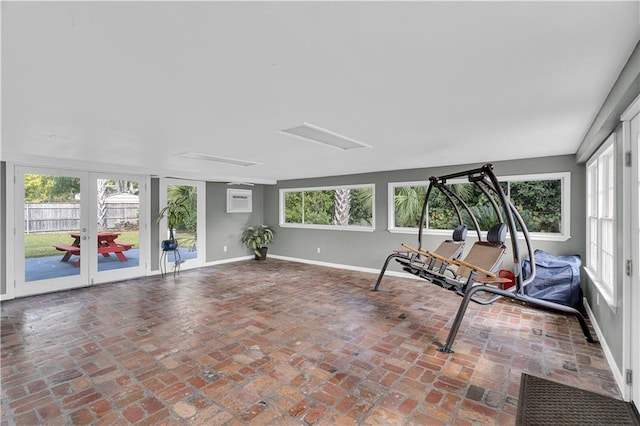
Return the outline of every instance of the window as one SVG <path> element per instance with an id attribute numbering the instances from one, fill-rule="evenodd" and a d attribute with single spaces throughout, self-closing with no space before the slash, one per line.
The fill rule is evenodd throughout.
<path id="1" fill-rule="evenodd" d="M 570 237 L 569 217 L 570 195 L 570 172 L 500 177 L 502 189 L 521 215 L 533 239 L 565 240 Z M 402 183 L 389 183 L 389 231 L 395 232 L 415 233 L 418 227 L 424 199 L 429 182 L 404 182 Z M 497 216 L 485 195 L 473 184 L 465 180 L 455 180 L 448 183 L 450 189 L 467 203 L 477 220 L 481 230 L 487 230 L 498 221 Z M 424 226 L 433 233 L 448 232 L 460 223 L 456 212 L 446 197 L 439 191 L 434 189 L 430 195 L 429 203 Z M 472 228 L 472 222 L 465 212 L 462 220 Z"/>
<path id="2" fill-rule="evenodd" d="M 615 219 L 614 205 L 615 183 L 614 142 L 613 134 L 587 163 L 587 271 L 609 304 L 613 305 L 615 300 L 614 247 Z"/>
<path id="3" fill-rule="evenodd" d="M 280 226 L 289 227 L 299 227 L 329 229 L 373 231 L 375 229 L 374 200 L 375 186 L 371 184 L 320 188 L 280 189 Z"/>

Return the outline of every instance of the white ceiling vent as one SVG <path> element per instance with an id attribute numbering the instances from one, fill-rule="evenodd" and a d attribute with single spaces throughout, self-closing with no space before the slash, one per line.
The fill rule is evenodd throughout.
<path id="1" fill-rule="evenodd" d="M 210 161 L 228 164 L 235 165 L 243 166 L 247 166 L 260 165 L 261 163 L 250 161 L 229 158 L 191 152 L 184 152 L 182 153 L 174 154 L 174 156 L 178 157 Z"/>
<path id="2" fill-rule="evenodd" d="M 302 125 L 280 131 L 295 136 L 343 150 L 358 148 L 371 148 L 371 146 L 355 140 L 316 126 L 304 122 Z"/>

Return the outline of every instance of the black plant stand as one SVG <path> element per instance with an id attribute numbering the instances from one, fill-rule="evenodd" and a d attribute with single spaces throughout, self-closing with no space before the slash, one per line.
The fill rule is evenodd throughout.
<path id="1" fill-rule="evenodd" d="M 177 272 L 179 275 L 181 265 L 184 261 L 181 258 L 180 251 L 179 253 L 178 247 L 174 247 L 176 248 L 171 248 L 163 249 L 161 254 L 160 261 L 160 266 L 161 276 L 164 278 L 167 273 L 167 260 L 169 253 L 173 253 L 173 276 L 175 276 Z"/>

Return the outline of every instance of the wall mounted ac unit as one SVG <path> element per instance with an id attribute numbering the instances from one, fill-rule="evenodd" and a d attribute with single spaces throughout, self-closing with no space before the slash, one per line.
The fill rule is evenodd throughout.
<path id="1" fill-rule="evenodd" d="M 227 213 L 248 213 L 252 212 L 252 190 L 238 189 L 233 189 L 227 188 Z"/>

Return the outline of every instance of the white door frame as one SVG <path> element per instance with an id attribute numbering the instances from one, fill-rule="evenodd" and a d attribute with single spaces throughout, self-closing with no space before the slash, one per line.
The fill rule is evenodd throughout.
<path id="1" fill-rule="evenodd" d="M 34 166 L 21 166 L 17 165 L 14 169 L 14 200 L 13 219 L 14 233 L 13 244 L 11 245 L 14 256 L 12 263 L 14 272 L 14 297 L 19 297 L 64 290 L 87 286 L 89 282 L 89 277 L 91 249 L 81 251 L 81 262 L 77 274 L 62 277 L 26 282 L 25 278 L 24 233 L 22 222 L 24 215 L 24 174 L 34 174 L 75 177 L 79 179 L 81 193 L 88 195 L 89 173 L 73 170 Z M 88 239 L 91 232 L 89 222 L 89 212 L 85 203 L 81 203 L 80 214 L 80 227 L 82 239 Z M 92 250 L 97 256 L 97 247 Z"/>
<path id="2" fill-rule="evenodd" d="M 5 190 L 5 224 L 6 228 L 5 239 L 6 249 L 3 254 L 4 258 L 6 285 L 4 294 L 0 295 L 0 300 L 9 300 L 15 298 L 15 270 L 14 266 L 15 238 L 15 232 L 13 232 L 15 225 L 15 208 L 12 208 L 15 198 L 14 194 L 15 190 L 15 165 L 8 161 L 5 165 Z"/>
<path id="3" fill-rule="evenodd" d="M 624 166 L 623 188 L 624 194 L 623 209 L 624 213 L 623 222 L 623 245 L 624 249 L 623 266 L 625 270 L 627 261 L 631 262 L 631 276 L 627 275 L 626 270 L 623 274 L 623 352 L 622 373 L 626 380 L 627 370 L 631 370 L 632 382 L 626 384 L 623 390 L 623 398 L 627 401 L 631 400 L 635 402 L 636 406 L 640 406 L 640 167 L 639 163 L 640 159 L 640 95 L 631 104 L 621 116 L 623 139 L 623 150 L 625 156 L 630 155 L 631 167 Z M 628 160 L 624 159 L 625 165 Z"/>
<path id="4" fill-rule="evenodd" d="M 115 281 L 137 277 L 146 275 L 148 271 L 149 245 L 150 247 L 148 232 L 147 219 L 149 215 L 148 210 L 149 204 L 147 190 L 150 186 L 149 182 L 151 178 L 138 175 L 131 175 L 119 173 L 106 173 L 92 172 L 89 176 L 89 198 L 92 207 L 96 207 L 97 190 L 96 179 L 101 178 L 135 181 L 139 182 L 139 216 L 138 220 L 139 236 L 139 263 L 138 267 L 117 268 L 112 270 L 102 271 L 97 271 L 97 254 L 90 259 L 92 263 L 90 271 L 95 271 L 95 275 L 90 277 L 91 285 L 96 284 Z M 97 222 L 93 219 L 90 224 L 92 236 L 97 234 Z M 94 214 L 91 210 L 89 214 Z"/>
<path id="5" fill-rule="evenodd" d="M 7 229 L 15 229 L 7 235 L 7 248 L 6 264 L 15 266 L 7 269 L 7 288 L 3 300 L 12 298 L 70 289 L 146 275 L 150 256 L 148 247 L 150 239 L 147 228 L 148 208 L 150 197 L 146 190 L 150 185 L 150 177 L 112 173 L 89 172 L 79 170 L 41 166 L 28 166 L 7 164 L 7 176 L 13 176 L 13 181 L 7 184 L 7 204 L 13 203 L 14 207 L 11 212 L 7 211 Z M 24 243 L 22 221 L 24 214 L 24 204 L 23 177 L 25 173 L 60 175 L 80 178 L 82 196 L 80 229 L 83 239 L 92 240 L 97 233 L 96 208 L 97 187 L 95 183 L 97 178 L 104 178 L 124 180 L 134 180 L 139 182 L 139 263 L 137 267 L 119 268 L 107 271 L 98 271 L 97 263 L 97 245 L 87 244 L 87 249 L 82 251 L 79 273 L 71 276 L 29 282 L 25 282 Z"/>
<path id="6" fill-rule="evenodd" d="M 198 181 L 170 178 L 160 178 L 159 187 L 159 204 L 161 210 L 167 203 L 167 190 L 170 185 L 176 185 L 193 186 L 197 188 L 197 233 L 196 237 L 197 243 L 197 258 L 187 260 L 181 265 L 180 269 L 190 269 L 204 266 L 206 261 L 206 185 L 204 181 Z M 159 235 L 161 241 L 165 239 L 164 235 L 168 235 L 167 221 L 165 216 L 159 223 Z"/>

